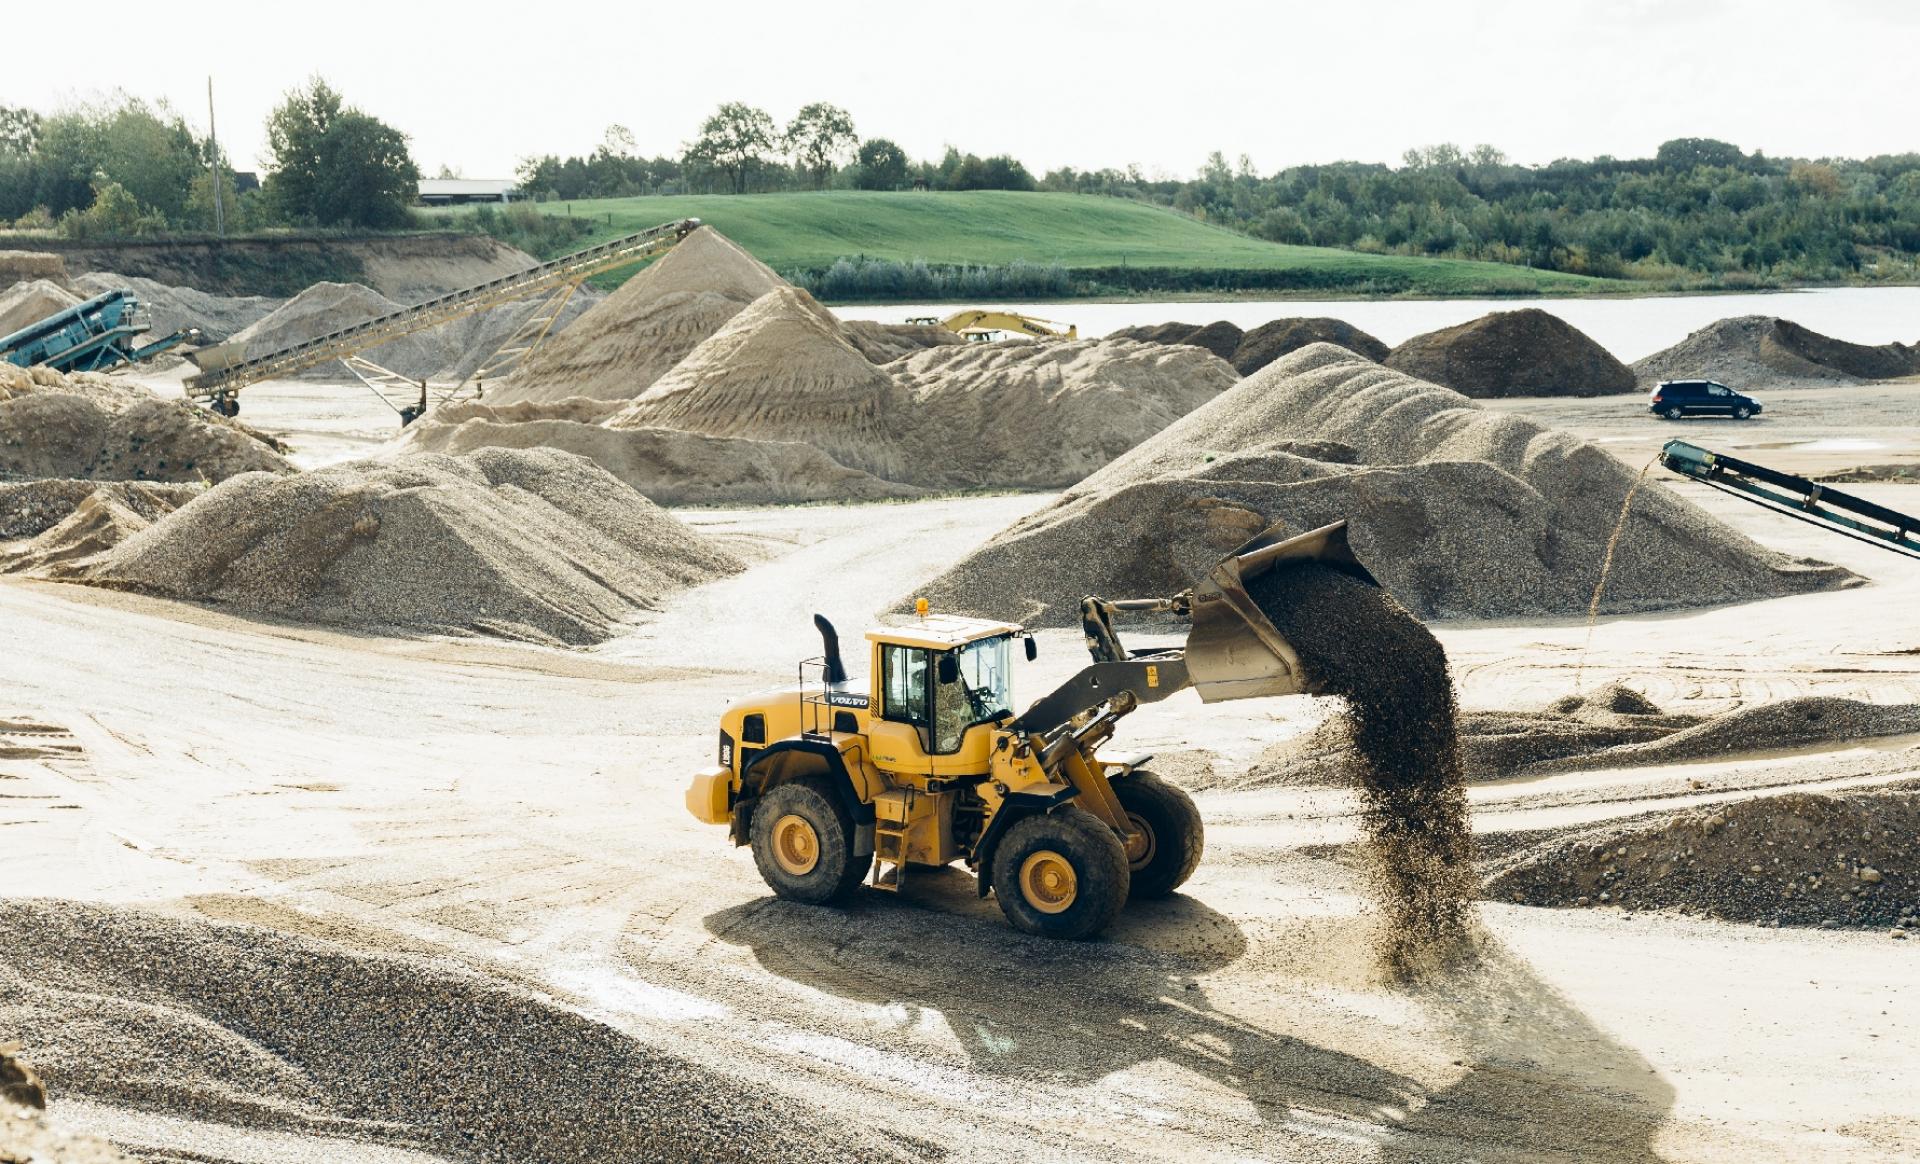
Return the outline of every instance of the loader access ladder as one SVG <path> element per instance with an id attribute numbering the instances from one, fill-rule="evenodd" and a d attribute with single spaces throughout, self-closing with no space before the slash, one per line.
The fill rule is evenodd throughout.
<path id="1" fill-rule="evenodd" d="M 475 286 L 455 291 L 338 331 L 246 359 L 229 345 L 202 350 L 196 361 L 203 370 L 183 383 L 188 396 L 229 417 L 238 414 L 238 393 L 255 382 L 293 374 L 338 358 L 408 423 L 427 410 L 429 385 L 381 367 L 360 354 L 369 349 L 510 303 L 545 297 L 514 333 L 467 378 L 435 395 L 442 405 L 483 391 L 485 382 L 508 374 L 545 339 L 568 300 L 585 280 L 601 273 L 658 257 L 701 225 L 697 218 L 667 223 Z"/>
<path id="2" fill-rule="evenodd" d="M 1680 440 L 1667 441 L 1660 455 L 1661 463 L 1669 470 L 1795 518 L 1912 557 L 1920 558 L 1920 519 L 1810 480 L 1710 451 Z"/>

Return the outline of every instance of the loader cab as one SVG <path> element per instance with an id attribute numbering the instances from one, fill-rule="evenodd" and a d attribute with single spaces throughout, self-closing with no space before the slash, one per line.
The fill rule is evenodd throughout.
<path id="1" fill-rule="evenodd" d="M 1025 633 L 1016 625 L 987 620 L 928 615 L 901 626 L 869 631 L 872 685 L 868 729 L 875 766 L 895 774 L 950 778 L 986 774 L 994 724 L 1013 715 L 1012 667 L 1015 639 Z"/>

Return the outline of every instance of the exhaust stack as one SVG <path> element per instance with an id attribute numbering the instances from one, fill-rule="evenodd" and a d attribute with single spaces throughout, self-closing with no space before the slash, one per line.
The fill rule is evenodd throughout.
<path id="1" fill-rule="evenodd" d="M 822 637 L 826 682 L 830 685 L 835 685 L 845 682 L 848 678 L 840 652 L 837 632 L 832 623 L 823 615 L 816 613 L 813 617 L 813 622 Z"/>

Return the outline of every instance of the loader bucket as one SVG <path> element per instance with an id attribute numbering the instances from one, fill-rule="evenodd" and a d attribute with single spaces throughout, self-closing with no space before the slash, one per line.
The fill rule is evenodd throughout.
<path id="1" fill-rule="evenodd" d="M 1193 588 L 1192 627 L 1184 653 L 1190 678 L 1204 702 L 1318 692 L 1321 683 L 1305 669 L 1296 651 L 1248 595 L 1245 584 L 1285 562 L 1307 560 L 1325 562 L 1374 586 L 1379 584 L 1353 554 L 1348 544 L 1345 520 L 1287 538 L 1276 525 L 1217 562 Z"/>

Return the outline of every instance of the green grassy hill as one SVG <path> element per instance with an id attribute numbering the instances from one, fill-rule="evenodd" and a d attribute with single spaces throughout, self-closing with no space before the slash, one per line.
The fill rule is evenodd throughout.
<path id="1" fill-rule="evenodd" d="M 1068 194 L 1009 192 L 833 192 L 759 195 L 648 197 L 539 204 L 544 213 L 594 220 L 594 242 L 678 218 L 699 217 L 781 272 L 825 269 L 840 257 L 863 256 L 944 265 L 998 265 L 1020 260 L 1089 272 L 1146 269 L 1159 272 L 1220 273 L 1213 285 L 1360 293 L 1368 291 L 1426 295 L 1577 293 L 1618 287 L 1613 281 L 1479 262 L 1367 254 L 1337 249 L 1273 244 L 1218 228 L 1166 210 L 1120 199 Z"/>

